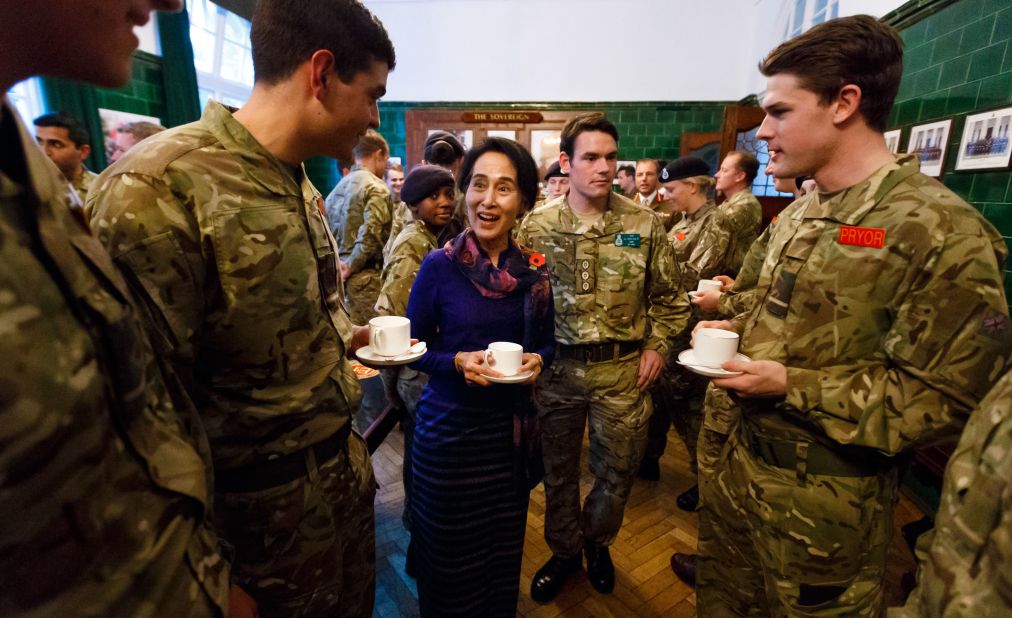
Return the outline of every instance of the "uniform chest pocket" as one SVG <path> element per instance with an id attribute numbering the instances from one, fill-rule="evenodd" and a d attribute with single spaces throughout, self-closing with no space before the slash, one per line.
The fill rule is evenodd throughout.
<path id="1" fill-rule="evenodd" d="M 270 285 L 291 286 L 304 286 L 314 261 L 300 217 L 289 209 L 273 207 L 246 209 L 217 214 L 214 219 L 214 236 L 217 264 L 223 289 L 230 301 L 240 296 L 246 303 L 249 295 L 257 295 Z"/>

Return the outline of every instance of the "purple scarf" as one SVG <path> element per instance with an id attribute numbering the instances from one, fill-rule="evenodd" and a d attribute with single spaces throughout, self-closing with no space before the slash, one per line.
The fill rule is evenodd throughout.
<path id="1" fill-rule="evenodd" d="M 538 334 L 538 330 L 543 327 L 549 308 L 550 292 L 549 273 L 543 256 L 528 248 L 519 246 L 511 239 L 502 257 L 503 267 L 499 268 L 493 264 L 487 253 L 478 246 L 474 232 L 469 228 L 445 244 L 444 251 L 450 259 L 471 282 L 482 296 L 489 298 L 502 298 L 516 291 L 526 291 L 524 303 L 524 340 L 522 344 L 525 350 L 532 350 Z"/>

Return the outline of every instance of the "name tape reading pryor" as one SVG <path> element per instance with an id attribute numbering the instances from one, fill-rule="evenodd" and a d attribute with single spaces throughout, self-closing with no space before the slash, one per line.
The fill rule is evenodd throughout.
<path id="1" fill-rule="evenodd" d="M 842 244 L 863 247 L 880 248 L 884 247 L 886 232 L 885 228 L 873 228 L 850 226 L 840 226 L 838 243 Z"/>

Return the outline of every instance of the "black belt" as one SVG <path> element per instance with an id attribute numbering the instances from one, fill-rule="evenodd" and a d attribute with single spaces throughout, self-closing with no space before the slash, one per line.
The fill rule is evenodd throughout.
<path id="1" fill-rule="evenodd" d="M 624 341 L 622 342 L 612 342 L 596 344 L 589 344 L 571 345 L 559 344 L 557 355 L 562 358 L 581 360 L 585 362 L 603 362 L 615 360 L 639 351 L 642 347 L 642 341 Z"/>
<path id="2" fill-rule="evenodd" d="M 743 423 L 743 433 L 750 451 L 771 466 L 810 474 L 846 477 L 862 477 L 873 476 L 891 469 L 901 463 L 898 459 L 886 456 L 872 449 L 860 447 L 850 447 L 854 452 L 843 455 L 816 442 L 805 442 L 773 439 L 758 435 L 749 429 L 747 423 Z M 804 464 L 803 469 L 798 466 Z"/>
<path id="3" fill-rule="evenodd" d="M 307 452 L 312 450 L 318 466 L 334 458 L 346 447 L 351 431 L 351 419 L 333 435 L 322 441 L 278 458 L 224 471 L 215 471 L 215 491 L 226 493 L 240 493 L 258 491 L 283 485 L 307 475 L 306 460 Z"/>

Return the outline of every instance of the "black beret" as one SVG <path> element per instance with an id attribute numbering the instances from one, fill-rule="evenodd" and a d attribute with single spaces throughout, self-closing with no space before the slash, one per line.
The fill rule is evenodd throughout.
<path id="1" fill-rule="evenodd" d="M 400 192 L 401 199 L 408 205 L 416 205 L 437 191 L 441 187 L 447 186 L 452 188 L 454 184 L 454 179 L 450 172 L 443 168 L 435 165 L 420 165 L 411 171 L 405 179 Z"/>
<path id="2" fill-rule="evenodd" d="M 560 163 L 557 161 L 550 165 L 544 177 L 544 180 L 547 181 L 551 178 L 556 177 L 568 177 L 567 173 L 562 172 Z"/>
<path id="3" fill-rule="evenodd" d="M 691 156 L 686 156 L 675 160 L 665 166 L 662 171 L 659 178 L 660 182 L 665 183 L 697 176 L 710 176 L 710 170 L 708 164 L 700 158 Z"/>
<path id="4" fill-rule="evenodd" d="M 465 149 L 457 137 L 447 131 L 437 130 L 428 136 L 424 144 L 424 150 L 423 155 L 427 161 L 433 159 L 433 149 L 439 142 L 443 142 L 453 150 L 454 158 L 459 158 L 465 155 Z"/>

